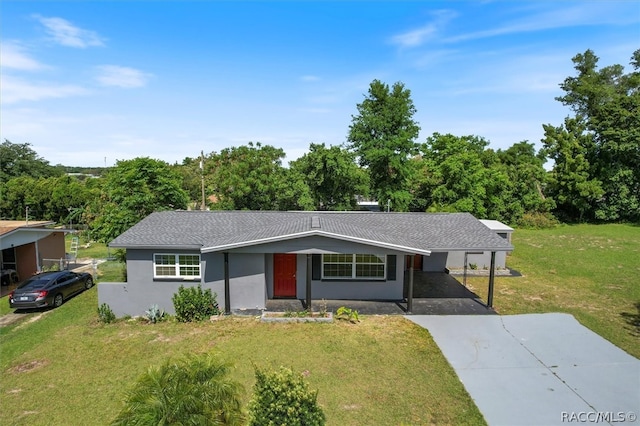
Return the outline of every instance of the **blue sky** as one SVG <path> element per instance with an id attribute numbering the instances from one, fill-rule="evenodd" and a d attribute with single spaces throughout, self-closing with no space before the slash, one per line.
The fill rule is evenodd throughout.
<path id="1" fill-rule="evenodd" d="M 570 111 L 553 99 L 562 93 L 557 85 L 574 73 L 571 57 L 590 48 L 600 57 L 600 66 L 620 63 L 627 69 L 632 52 L 640 47 L 640 1 L 518 1 L 446 2 L 426 1 L 224 2 L 130 1 L 68 2 L 4 0 L 0 8 L 1 33 L 0 138 L 17 143 L 30 142 L 35 150 L 52 164 L 75 166 L 113 166 L 117 160 L 146 156 L 172 162 L 252 141 L 284 148 L 289 162 L 305 153 L 310 143 L 344 144 L 352 117 L 374 78 L 389 84 L 400 81 L 411 91 L 417 112 L 414 118 L 421 125 L 420 143 L 434 132 L 485 136 L 493 149 L 505 148 L 525 139 L 540 145 L 543 123 L 559 124 Z"/>

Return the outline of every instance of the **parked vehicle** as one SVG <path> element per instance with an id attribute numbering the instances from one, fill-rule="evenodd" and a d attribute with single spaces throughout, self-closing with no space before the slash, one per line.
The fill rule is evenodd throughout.
<path id="1" fill-rule="evenodd" d="M 9 303 L 11 308 L 29 308 L 52 307 L 59 307 L 65 300 L 74 295 L 92 287 L 93 283 L 92 275 L 88 273 L 77 273 L 69 271 L 59 271 L 57 272 L 47 272 L 35 275 L 21 284 L 13 291 L 9 295 Z"/>

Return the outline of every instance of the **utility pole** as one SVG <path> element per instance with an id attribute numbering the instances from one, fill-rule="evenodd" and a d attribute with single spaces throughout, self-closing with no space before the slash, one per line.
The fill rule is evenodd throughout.
<path id="1" fill-rule="evenodd" d="M 201 189 L 202 193 L 201 210 L 204 211 L 206 210 L 205 199 L 204 177 L 204 154 L 202 150 L 201 152 L 200 166 L 201 176 Z"/>

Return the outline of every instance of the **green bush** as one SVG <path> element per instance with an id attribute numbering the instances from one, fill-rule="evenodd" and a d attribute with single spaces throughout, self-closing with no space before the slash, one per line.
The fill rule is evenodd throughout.
<path id="1" fill-rule="evenodd" d="M 255 367 L 256 380 L 253 397 L 249 404 L 249 426 L 278 426 L 282 425 L 293 426 L 319 426 L 325 424 L 325 416 L 317 401 L 317 391 L 310 391 L 301 374 L 294 374 L 291 369 L 281 367 L 278 371 L 266 372 Z"/>
<path id="2" fill-rule="evenodd" d="M 218 296 L 209 289 L 203 290 L 200 284 L 196 287 L 188 287 L 180 286 L 177 293 L 173 295 L 172 299 L 176 315 L 176 319 L 180 322 L 189 322 L 200 321 L 208 319 L 212 316 L 220 313 L 216 298 Z"/>
<path id="3" fill-rule="evenodd" d="M 98 312 L 99 321 L 100 321 L 107 324 L 115 321 L 116 317 L 114 313 L 108 304 L 104 303 L 99 306 L 97 310 Z"/>
<path id="4" fill-rule="evenodd" d="M 336 314 L 336 319 L 340 319 L 347 320 L 352 323 L 360 322 L 358 310 L 353 309 L 342 306 L 337 309 Z"/>
<path id="5" fill-rule="evenodd" d="M 560 224 L 558 220 L 550 213 L 530 212 L 526 213 L 518 220 L 517 225 L 522 228 L 531 229 L 546 229 L 555 227 Z"/>
<path id="6" fill-rule="evenodd" d="M 116 418 L 111 424 L 115 426 L 134 425 L 244 425 L 245 419 L 241 403 L 242 385 L 228 377 L 232 366 L 211 355 L 201 355 L 199 356 L 189 356 L 174 360 L 170 359 L 158 367 L 152 367 L 138 379 L 132 388 L 128 391 L 124 407 Z"/>

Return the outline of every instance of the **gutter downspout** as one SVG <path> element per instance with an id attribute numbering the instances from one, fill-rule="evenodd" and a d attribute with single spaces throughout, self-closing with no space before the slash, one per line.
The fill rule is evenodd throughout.
<path id="1" fill-rule="evenodd" d="M 491 257 L 489 277 L 489 284 L 488 293 L 487 306 L 492 309 L 493 303 L 494 284 L 495 278 L 495 263 L 496 251 L 491 251 Z"/>
<path id="2" fill-rule="evenodd" d="M 409 277 L 408 297 L 407 300 L 407 314 L 412 314 L 413 300 L 414 275 L 414 255 L 409 255 L 410 262 Z"/>
<path id="3" fill-rule="evenodd" d="M 307 254 L 306 257 L 306 307 L 309 313 L 313 312 L 312 311 L 311 302 L 312 298 L 311 295 L 312 273 L 312 254 Z"/>
<path id="4" fill-rule="evenodd" d="M 231 315 L 230 300 L 230 289 L 229 266 L 229 252 L 224 252 L 224 281 L 225 303 L 225 315 Z"/>

